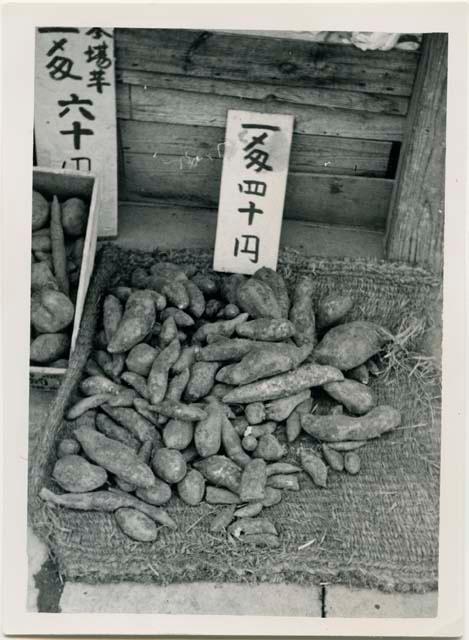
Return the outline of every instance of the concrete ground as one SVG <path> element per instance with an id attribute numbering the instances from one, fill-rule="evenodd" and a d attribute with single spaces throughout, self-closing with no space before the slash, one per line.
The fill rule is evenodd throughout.
<path id="1" fill-rule="evenodd" d="M 324 585 L 317 587 L 303 587 L 296 585 L 249 585 L 213 583 L 177 584 L 166 587 L 128 583 L 97 585 L 73 582 L 62 583 L 56 567 L 45 546 L 32 531 L 28 531 L 29 583 L 27 607 L 29 611 L 75 613 L 137 613 L 255 615 L 365 618 L 392 617 L 404 618 L 433 617 L 437 612 L 437 593 L 420 594 L 386 594 L 375 590 L 353 589 L 338 585 Z M 30 432 L 33 436 L 43 426 L 54 392 L 31 388 L 30 395 Z"/>

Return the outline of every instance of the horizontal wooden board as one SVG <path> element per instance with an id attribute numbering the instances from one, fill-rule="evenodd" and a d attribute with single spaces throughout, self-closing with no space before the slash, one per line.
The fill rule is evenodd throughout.
<path id="1" fill-rule="evenodd" d="M 322 106 L 401 115 L 406 115 L 408 107 L 409 98 L 401 96 L 372 94 L 359 91 L 347 91 L 324 88 L 310 87 L 294 87 L 281 85 L 217 79 L 193 77 L 188 75 L 172 75 L 148 72 L 137 69 L 125 69 L 117 71 L 116 77 L 118 82 L 155 88 L 178 90 L 229 96 L 281 103 L 285 102 L 315 106 Z"/>
<path id="2" fill-rule="evenodd" d="M 388 167 L 392 143 L 386 142 L 294 134 L 290 158 L 290 172 L 307 172 L 364 176 L 385 177 Z M 122 153 L 142 153 L 157 156 L 176 156 L 183 159 L 181 164 L 189 166 L 194 162 L 223 157 L 225 132 L 223 128 L 185 125 L 172 125 L 130 120 L 118 120 Z"/>
<path id="3" fill-rule="evenodd" d="M 255 82 L 277 83 L 294 86 L 308 86 L 409 96 L 411 92 L 418 58 L 418 53 L 397 50 L 385 51 L 363 51 L 347 45 L 335 45 L 274 38 L 216 33 L 208 31 L 169 29 L 116 29 L 116 63 L 118 69 L 140 69 L 152 72 Z"/>
<path id="4" fill-rule="evenodd" d="M 159 205 L 147 206 L 136 203 L 121 202 L 119 209 L 119 236 L 116 242 L 122 246 L 133 249 L 152 250 L 157 246 L 162 249 L 171 248 L 198 248 L 213 249 L 214 245 L 216 225 L 216 216 L 213 211 L 176 207 L 167 207 Z M 313 224 L 300 221 L 284 220 L 280 246 L 293 248 L 308 256 L 316 255 L 321 256 L 358 258 L 362 257 L 383 258 L 383 233 L 361 229 L 338 226 Z"/>
<path id="5" fill-rule="evenodd" d="M 401 141 L 405 120 L 402 116 L 362 112 L 354 110 L 300 105 L 289 103 L 263 102 L 261 109 L 259 101 L 239 98 L 183 91 L 146 88 L 129 84 L 130 90 L 132 120 L 155 121 L 167 124 L 189 124 L 193 125 L 225 127 L 227 111 L 231 109 L 293 115 L 295 119 L 294 132 L 312 135 L 320 135 L 378 140 Z"/>
<path id="6" fill-rule="evenodd" d="M 285 218 L 304 220 L 318 223 L 343 224 L 378 229 L 384 229 L 393 184 L 392 180 L 343 176 L 319 175 L 300 173 L 289 173 L 285 203 Z M 156 201 L 178 205 L 217 209 L 218 205 L 222 163 L 221 159 L 203 160 L 190 166 L 179 157 L 169 156 L 154 157 L 147 155 L 126 153 L 120 183 L 120 199 L 134 199 L 148 201 Z"/>

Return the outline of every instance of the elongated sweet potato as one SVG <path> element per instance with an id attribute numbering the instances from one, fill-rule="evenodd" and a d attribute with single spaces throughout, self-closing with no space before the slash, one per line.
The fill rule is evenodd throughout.
<path id="1" fill-rule="evenodd" d="M 97 491 L 85 493 L 72 493 L 60 495 L 55 494 L 46 488 L 42 488 L 39 495 L 43 500 L 56 505 L 78 510 L 91 511 L 113 512 L 122 507 L 132 507 L 146 514 L 153 520 L 158 523 L 173 529 L 177 529 L 177 525 L 164 510 L 155 507 L 144 502 L 133 496 L 121 491 L 114 489 L 107 491 Z"/>
<path id="2" fill-rule="evenodd" d="M 210 531 L 215 532 L 223 531 L 232 521 L 234 517 L 236 506 L 228 506 L 220 510 L 220 511 L 211 522 Z"/>
<path id="3" fill-rule="evenodd" d="M 145 290 L 132 292 L 127 301 L 121 321 L 106 349 L 111 353 L 120 353 L 128 351 L 133 347 L 140 342 L 150 333 L 156 318 L 156 314 L 154 302 L 148 291 Z"/>
<path id="4" fill-rule="evenodd" d="M 240 503 L 241 501 L 238 495 L 226 489 L 218 487 L 212 486 L 207 486 L 206 488 L 205 501 L 209 504 L 216 504 L 235 505 Z"/>
<path id="5" fill-rule="evenodd" d="M 321 458 L 312 452 L 302 451 L 300 455 L 301 466 L 312 479 L 317 486 L 324 488 L 327 486 L 327 482 L 328 468 L 321 459 Z"/>
<path id="6" fill-rule="evenodd" d="M 68 455 L 58 459 L 54 466 L 52 474 L 55 481 L 66 491 L 79 493 L 92 491 L 102 486 L 107 480 L 107 473 L 102 467 L 92 464 L 80 455 Z"/>
<path id="7" fill-rule="evenodd" d="M 99 376 L 90 376 L 86 378 L 81 382 L 80 387 L 81 392 L 86 396 L 90 396 L 98 394 L 110 394 L 117 395 L 124 388 L 104 376 Z"/>
<path id="8" fill-rule="evenodd" d="M 346 379 L 342 381 L 328 383 L 323 386 L 324 390 L 333 398 L 344 406 L 349 412 L 357 415 L 361 415 L 365 414 L 373 408 L 376 404 L 376 400 L 375 395 L 370 388 L 363 384 L 354 380 Z"/>
<path id="9" fill-rule="evenodd" d="M 322 446 L 322 450 L 324 457 L 326 461 L 333 470 L 340 472 L 344 470 L 344 458 L 340 452 L 333 449 L 324 443 Z"/>
<path id="10" fill-rule="evenodd" d="M 118 424 L 108 416 L 103 413 L 97 413 L 96 418 L 96 429 L 109 438 L 116 440 L 124 444 L 136 452 L 139 450 L 140 442 L 130 431 Z"/>
<path id="11" fill-rule="evenodd" d="M 167 391 L 165 398 L 167 400 L 180 401 L 183 395 L 189 381 L 190 375 L 189 369 L 185 369 L 181 371 L 181 373 L 177 374 L 169 381 Z"/>
<path id="12" fill-rule="evenodd" d="M 177 326 L 175 320 L 173 316 L 168 316 L 162 323 L 161 328 L 159 334 L 159 345 L 162 350 L 168 345 L 175 339 L 177 338 L 178 331 Z"/>
<path id="13" fill-rule="evenodd" d="M 287 441 L 290 443 L 294 442 L 301 433 L 301 416 L 311 412 L 313 403 L 312 398 L 309 397 L 297 406 L 294 410 L 288 417 L 286 423 L 286 429 Z"/>
<path id="14" fill-rule="evenodd" d="M 298 477 L 290 474 L 279 474 L 268 477 L 267 482 L 268 486 L 274 488 L 283 490 L 298 491 L 300 490 L 299 482 Z"/>
<path id="15" fill-rule="evenodd" d="M 156 436 L 155 427 L 151 422 L 146 419 L 133 408 L 123 407 L 112 407 L 107 404 L 101 406 L 101 408 L 109 417 L 126 428 L 142 442 L 142 443 L 148 441 L 153 442 Z"/>
<path id="16" fill-rule="evenodd" d="M 312 278 L 306 275 L 302 275 L 298 277 L 293 296 L 292 305 L 290 309 L 289 318 L 295 328 L 294 340 L 298 346 L 303 346 L 307 344 L 314 346 L 316 342 L 316 327 L 315 316 L 313 308 L 313 300 L 314 284 Z"/>
<path id="17" fill-rule="evenodd" d="M 316 362 L 334 366 L 344 371 L 352 369 L 362 364 L 381 350 L 385 343 L 390 339 L 388 334 L 379 326 L 371 322 L 365 321 L 355 321 L 334 327 L 328 331 L 312 353 Z"/>
<path id="18" fill-rule="evenodd" d="M 112 339 L 117 330 L 122 319 L 123 311 L 122 305 L 118 298 L 111 294 L 108 294 L 104 300 L 103 307 L 103 326 L 108 344 Z"/>
<path id="19" fill-rule="evenodd" d="M 56 279 L 53 274 L 49 265 L 45 262 L 37 262 L 32 265 L 31 270 L 31 290 L 34 292 L 45 288 L 48 289 L 53 289 L 58 291 L 59 287 Z"/>
<path id="20" fill-rule="evenodd" d="M 280 474 L 283 475 L 292 474 L 301 472 L 301 468 L 297 466 L 290 463 L 284 462 L 275 462 L 268 465 L 266 469 L 267 477 Z"/>
<path id="21" fill-rule="evenodd" d="M 222 423 L 224 415 L 221 405 L 218 401 L 212 401 L 208 403 L 207 411 L 207 418 L 199 421 L 195 426 L 194 435 L 194 444 L 200 456 L 204 458 L 215 455 L 219 452 L 221 445 Z"/>
<path id="22" fill-rule="evenodd" d="M 177 374 L 181 373 L 184 369 L 190 369 L 197 356 L 199 352 L 199 347 L 195 345 L 191 346 L 186 346 L 181 349 L 180 354 L 177 360 L 173 365 L 171 369 L 173 373 Z"/>
<path id="23" fill-rule="evenodd" d="M 255 517 L 260 514 L 264 507 L 263 502 L 252 502 L 237 509 L 234 513 L 234 518 L 244 518 Z"/>
<path id="24" fill-rule="evenodd" d="M 63 227 L 62 224 L 62 213 L 61 206 L 56 195 L 54 196 L 51 207 L 51 212 L 50 231 L 52 255 L 55 277 L 59 285 L 60 290 L 68 297 L 69 295 L 69 282 L 67 272 L 67 266 Z"/>
<path id="25" fill-rule="evenodd" d="M 381 405 L 376 407 L 364 416 L 354 417 L 346 415 L 328 415 L 322 416 L 310 415 L 302 416 L 301 422 L 303 430 L 319 440 L 329 442 L 364 440 L 376 438 L 400 425 L 401 415 L 397 409 L 386 405 Z"/>
<path id="26" fill-rule="evenodd" d="M 241 360 L 243 356 L 247 354 L 252 348 L 259 345 L 256 341 L 245 339 L 222 339 L 214 343 L 208 345 L 202 348 L 197 355 L 197 358 L 202 361 L 212 362 L 235 361 Z M 250 323 L 242 323 L 246 324 Z"/>
<path id="27" fill-rule="evenodd" d="M 180 402 L 168 400 L 165 400 L 154 405 L 148 405 L 150 410 L 170 418 L 175 418 L 195 422 L 206 419 L 208 413 L 197 405 L 187 404 Z"/>
<path id="28" fill-rule="evenodd" d="M 244 467 L 251 461 L 250 457 L 246 454 L 241 445 L 240 437 L 231 423 L 228 417 L 223 413 L 222 420 L 222 442 L 227 456 L 239 466 Z"/>
<path id="29" fill-rule="evenodd" d="M 180 354 L 180 344 L 177 338 L 176 338 L 156 356 L 149 374 L 147 384 L 150 397 L 152 404 L 156 404 L 164 399 L 167 390 L 169 371 L 178 359 Z"/>
<path id="30" fill-rule="evenodd" d="M 75 430 L 74 434 L 87 456 L 97 464 L 112 473 L 126 481 L 138 487 L 148 488 L 154 484 L 154 475 L 150 468 L 140 460 L 133 450 L 119 442 L 111 439 L 91 428 L 83 426 Z"/>
<path id="31" fill-rule="evenodd" d="M 287 319 L 263 318 L 259 318 L 254 320 L 246 322 L 237 327 L 236 333 L 243 338 L 248 338 L 253 340 L 266 341 L 279 341 L 288 339 L 295 335 L 295 326 Z"/>
<path id="32" fill-rule="evenodd" d="M 134 389 L 139 395 L 142 398 L 148 400 L 149 398 L 149 393 L 146 380 L 143 376 L 138 374 L 131 371 L 125 371 L 121 376 L 121 381 L 124 382 Z"/>
<path id="33" fill-rule="evenodd" d="M 197 284 L 193 281 L 188 279 L 184 281 L 184 285 L 186 289 L 189 299 L 189 310 L 191 314 L 197 318 L 199 318 L 203 315 L 205 308 L 205 299 L 204 295 L 202 291 Z"/>
<path id="34" fill-rule="evenodd" d="M 284 397 L 315 386 L 319 386 L 331 381 L 343 380 L 343 374 L 337 369 L 333 367 L 319 365 L 311 363 L 299 367 L 295 370 L 268 378 L 266 379 L 241 386 L 231 391 L 223 397 L 223 402 L 230 403 L 246 403 L 269 400 Z"/>
<path id="35" fill-rule="evenodd" d="M 155 479 L 155 484 L 151 488 L 145 489 L 141 488 L 136 491 L 136 497 L 143 501 L 156 506 L 160 506 L 167 503 L 170 499 L 172 495 L 172 491 L 170 485 L 156 477 Z"/>
<path id="36" fill-rule="evenodd" d="M 202 342 L 207 340 L 208 336 L 219 335 L 226 337 L 230 337 L 235 331 L 237 326 L 246 321 L 249 316 L 247 313 L 243 313 L 231 320 L 222 320 L 211 323 L 206 323 L 200 326 L 198 330 L 193 334 L 193 342 Z"/>
<path id="37" fill-rule="evenodd" d="M 48 223 L 50 216 L 50 207 L 49 203 L 40 192 L 33 190 L 32 199 L 32 230 L 35 231 L 42 228 Z"/>
<path id="38" fill-rule="evenodd" d="M 83 414 L 87 411 L 91 409 L 96 408 L 104 404 L 110 400 L 113 396 L 113 394 L 97 394 L 82 399 L 75 403 L 68 411 L 66 415 L 67 420 L 73 420 L 77 418 Z"/>

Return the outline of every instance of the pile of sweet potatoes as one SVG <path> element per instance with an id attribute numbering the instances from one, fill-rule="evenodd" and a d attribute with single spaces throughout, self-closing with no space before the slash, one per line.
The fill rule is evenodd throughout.
<path id="1" fill-rule="evenodd" d="M 75 311 L 75 305 L 84 246 L 84 241 L 88 219 L 88 208 L 84 201 L 78 198 L 70 198 L 60 203 L 55 195 L 50 203 L 38 190 L 33 192 L 31 267 L 31 331 L 30 360 L 32 364 L 60 368 L 67 368 L 71 333 Z"/>
<path id="2" fill-rule="evenodd" d="M 264 514 L 268 508 L 281 500 L 283 491 L 299 491 L 301 474 L 307 473 L 317 487 L 327 487 L 328 470 L 358 474 L 360 467 L 359 448 L 400 424 L 400 412 L 390 406 L 378 405 L 368 377 L 377 373 L 373 358 L 384 348 L 391 334 L 368 320 L 344 322 L 354 303 L 350 296 L 332 296 L 313 302 L 313 277 L 300 275 L 291 291 L 280 274 L 264 267 L 249 278 L 242 275 L 203 275 L 191 267 L 159 262 L 147 270 L 136 268 L 128 286 L 115 286 L 103 300 L 102 326 L 80 387 L 81 396 L 66 410 L 73 436 L 59 441 L 53 479 L 66 492 L 60 495 L 43 488 L 41 498 L 69 508 L 112 512 L 120 529 L 133 540 L 155 541 L 159 526 L 178 527 L 163 506 L 177 498 L 192 506 L 203 502 L 221 506 L 210 524 L 213 531 L 225 530 L 241 542 L 274 547 L 280 544 L 277 528 Z M 320 396 L 329 398 L 330 413 L 319 415 L 316 409 Z M 302 433 L 301 446 L 291 446 Z"/>

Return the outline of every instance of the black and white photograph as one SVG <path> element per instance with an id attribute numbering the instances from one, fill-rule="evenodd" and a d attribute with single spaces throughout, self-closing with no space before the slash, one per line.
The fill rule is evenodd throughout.
<path id="1" fill-rule="evenodd" d="M 170 616 L 249 616 L 308 619 L 435 619 L 440 612 L 441 433 L 451 426 L 442 421 L 443 284 L 445 275 L 445 201 L 449 30 L 410 29 L 402 32 L 377 30 L 318 30 L 306 20 L 303 30 L 249 28 L 122 26 L 109 9 L 107 22 L 36 24 L 34 31 L 34 90 L 30 182 L 20 188 L 31 194 L 27 236 L 29 296 L 27 498 L 27 614 L 166 614 Z"/>

